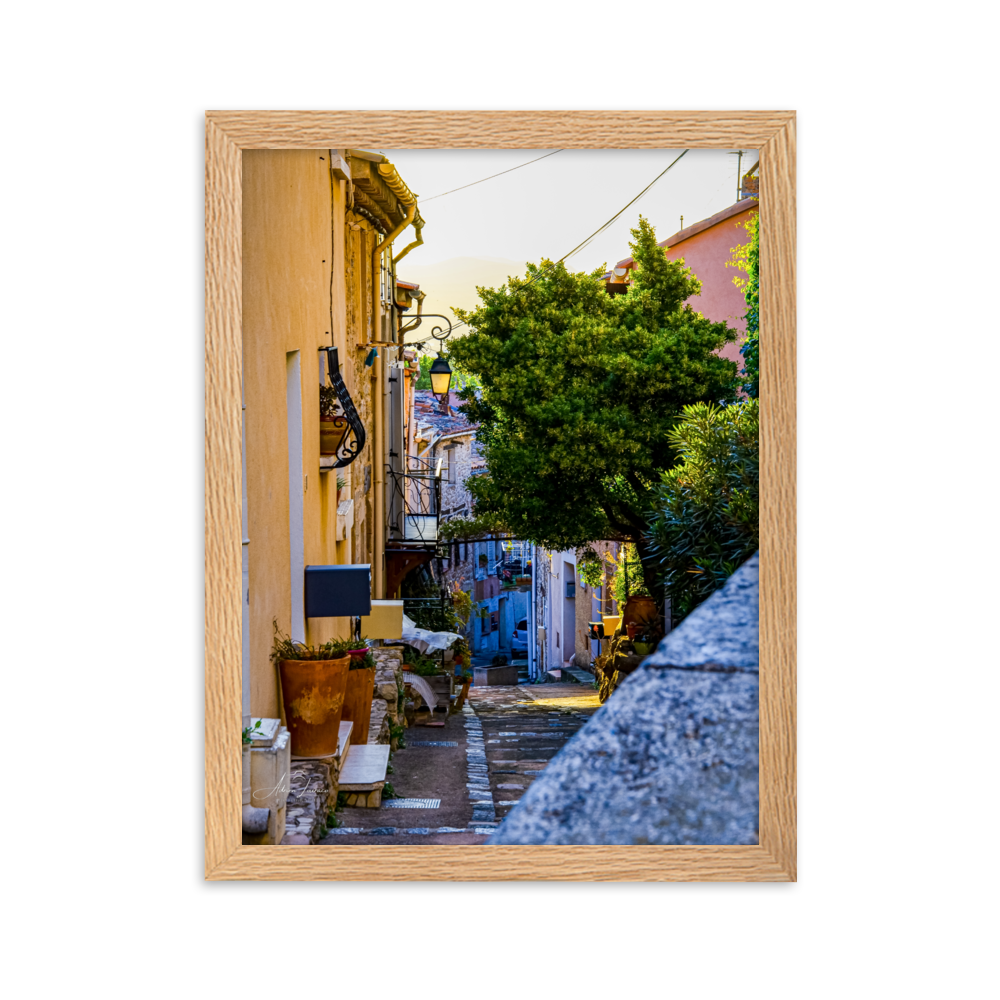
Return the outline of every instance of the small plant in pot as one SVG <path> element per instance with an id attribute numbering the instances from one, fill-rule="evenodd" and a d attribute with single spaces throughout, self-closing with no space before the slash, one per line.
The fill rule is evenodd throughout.
<path id="1" fill-rule="evenodd" d="M 471 671 L 463 670 L 456 676 L 461 680 L 462 686 L 454 707 L 456 711 L 462 709 L 467 698 L 468 694 L 473 678 Z"/>
<path id="2" fill-rule="evenodd" d="M 348 652 L 350 663 L 342 719 L 353 722 L 350 745 L 358 745 L 367 744 L 370 719 L 375 682 L 376 662 L 370 648 L 365 644 L 358 646 L 358 640 L 354 640 Z"/>
<path id="3" fill-rule="evenodd" d="M 435 676 L 441 674 L 440 664 L 435 660 L 429 657 L 420 656 L 414 657 L 411 666 L 412 672 L 422 677 Z"/>
<path id="4" fill-rule="evenodd" d="M 320 455 L 337 455 L 349 430 L 349 424 L 342 412 L 339 400 L 335 389 L 331 386 L 320 386 Z"/>

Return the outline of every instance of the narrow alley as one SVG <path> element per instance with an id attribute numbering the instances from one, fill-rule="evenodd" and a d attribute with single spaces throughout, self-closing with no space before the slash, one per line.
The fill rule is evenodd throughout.
<path id="1" fill-rule="evenodd" d="M 443 729 L 418 726 L 406 730 L 405 746 L 392 755 L 390 781 L 397 797 L 383 801 L 379 809 L 345 807 L 336 812 L 340 827 L 330 830 L 322 844 L 372 843 L 372 838 L 383 844 L 484 844 L 543 769 L 600 707 L 596 692 L 591 685 L 579 683 L 473 687 L 463 709 L 450 715 Z"/>

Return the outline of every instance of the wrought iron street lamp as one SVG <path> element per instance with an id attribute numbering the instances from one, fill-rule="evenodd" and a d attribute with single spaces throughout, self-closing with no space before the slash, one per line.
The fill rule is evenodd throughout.
<path id="1" fill-rule="evenodd" d="M 432 364 L 429 372 L 430 376 L 432 391 L 436 396 L 445 396 L 449 391 L 452 374 L 452 370 L 446 359 L 440 353 Z"/>

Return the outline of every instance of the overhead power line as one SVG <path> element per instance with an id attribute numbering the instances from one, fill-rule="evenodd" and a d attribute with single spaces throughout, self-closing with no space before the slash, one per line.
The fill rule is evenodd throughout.
<path id="1" fill-rule="evenodd" d="M 605 223 L 579 244 L 558 260 L 552 263 L 546 268 L 540 271 L 529 281 L 518 287 L 525 288 L 533 284 L 561 263 L 585 247 L 598 235 L 606 229 L 620 217 L 625 211 L 641 198 L 664 176 L 669 172 L 672 168 L 689 150 L 685 149 L 659 174 L 641 191 L 620 210 Z M 412 346 L 438 338 L 429 337 L 421 340 L 409 342 Z M 453 326 L 451 332 L 452 332 L 467 324 L 463 321 Z"/>
<path id="2" fill-rule="evenodd" d="M 528 284 L 532 284 L 550 270 L 570 257 L 585 247 L 598 235 L 606 229 L 613 223 L 630 207 L 654 186 L 689 150 L 685 149 L 659 174 L 638 194 L 608 221 L 578 245 L 543 271 L 539 272 Z"/>
<path id="3" fill-rule="evenodd" d="M 531 164 L 562 151 L 562 149 L 557 149 L 542 156 L 527 162 L 477 181 L 443 193 L 420 200 L 421 204 L 425 204 L 429 201 L 479 184 Z"/>

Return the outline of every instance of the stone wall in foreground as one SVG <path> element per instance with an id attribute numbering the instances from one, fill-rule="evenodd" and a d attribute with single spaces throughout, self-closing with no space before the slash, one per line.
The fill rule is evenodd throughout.
<path id="1" fill-rule="evenodd" d="M 685 619 L 623 684 L 553 760 L 504 821 L 489 844 L 757 844 L 759 798 L 758 785 L 758 559 L 755 555 L 717 592 Z"/>

